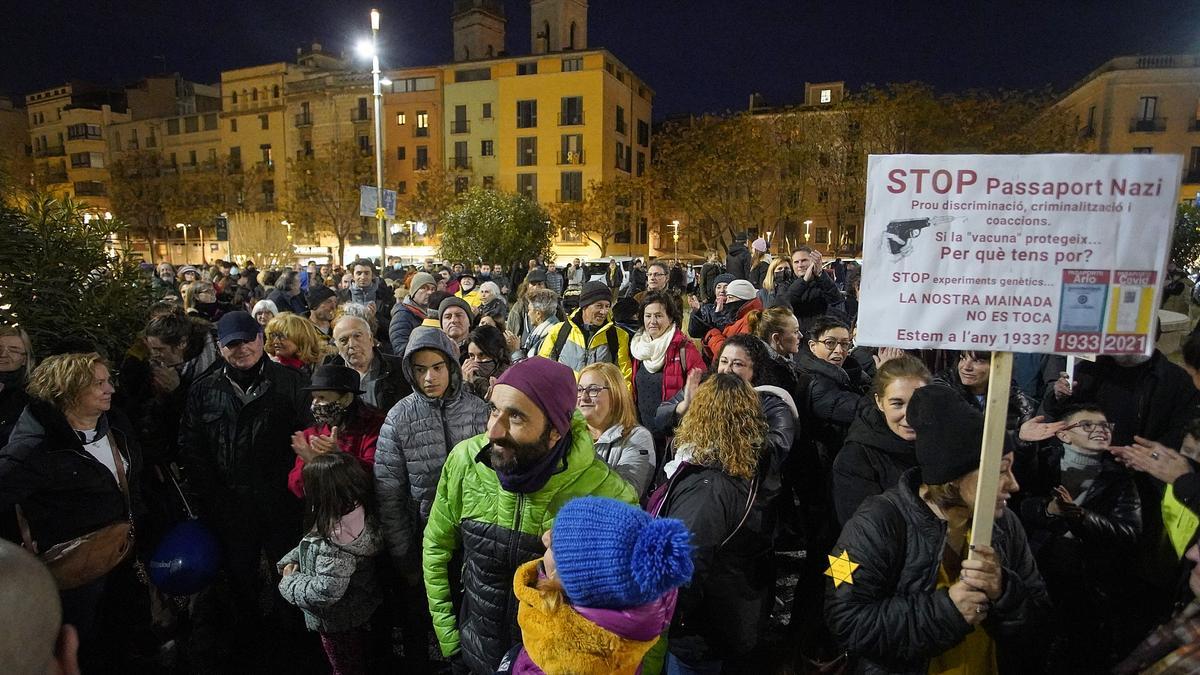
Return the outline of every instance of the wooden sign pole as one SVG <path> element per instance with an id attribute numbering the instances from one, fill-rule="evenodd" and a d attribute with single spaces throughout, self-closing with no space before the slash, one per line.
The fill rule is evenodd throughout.
<path id="1" fill-rule="evenodd" d="M 990 546 L 995 516 L 995 504 L 998 491 L 1001 461 L 1004 451 L 1007 414 L 1012 378 L 1012 352 L 992 352 L 989 382 L 985 407 L 985 417 L 974 509 L 971 530 L 971 545 L 976 546 L 983 545 Z M 968 559 L 975 559 L 978 555 L 972 550 Z"/>

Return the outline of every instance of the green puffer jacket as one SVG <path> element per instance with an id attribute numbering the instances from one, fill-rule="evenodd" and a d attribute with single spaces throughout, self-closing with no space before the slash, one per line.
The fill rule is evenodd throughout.
<path id="1" fill-rule="evenodd" d="M 516 617 L 517 603 L 512 591 L 512 578 L 518 566 L 545 554 L 540 537 L 551 527 L 555 513 L 568 501 L 578 496 L 593 495 L 615 498 L 636 505 L 638 501 L 630 485 L 598 458 L 582 416 L 576 411 L 571 424 L 572 443 L 565 458 L 565 468 L 555 474 L 541 490 L 527 495 L 505 491 L 490 465 L 487 435 L 476 436 L 457 444 L 445 462 L 423 540 L 424 576 L 433 623 L 443 654 L 449 656 L 461 650 L 465 663 L 474 673 L 493 673 L 507 651 L 521 639 Z M 462 603 L 458 618 L 454 613 L 449 573 L 451 557 L 462 548 Z"/>

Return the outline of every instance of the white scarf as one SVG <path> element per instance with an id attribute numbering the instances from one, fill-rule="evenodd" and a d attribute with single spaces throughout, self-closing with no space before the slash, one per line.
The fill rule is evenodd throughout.
<path id="1" fill-rule="evenodd" d="M 663 367 L 668 347 L 675 333 L 675 327 L 673 323 L 660 337 L 651 339 L 644 329 L 638 331 L 630 341 L 630 352 L 633 357 L 641 362 L 648 372 L 657 374 Z"/>

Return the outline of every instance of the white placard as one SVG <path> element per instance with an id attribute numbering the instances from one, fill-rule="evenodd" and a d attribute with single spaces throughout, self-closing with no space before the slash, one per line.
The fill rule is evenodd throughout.
<path id="1" fill-rule="evenodd" d="M 858 342 L 864 345 L 1051 353 L 1129 354 L 1153 352 L 1155 311 L 1159 304 L 1175 217 L 1182 165 L 1180 155 L 874 155 L 869 158 Z"/>

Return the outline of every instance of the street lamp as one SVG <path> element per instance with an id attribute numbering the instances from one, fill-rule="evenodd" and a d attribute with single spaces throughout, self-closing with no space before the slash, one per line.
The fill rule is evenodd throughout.
<path id="1" fill-rule="evenodd" d="M 806 245 L 808 244 L 810 235 L 810 227 L 813 222 L 810 218 L 807 220 L 803 221 L 805 228 L 804 236 Z"/>
<path id="2" fill-rule="evenodd" d="M 387 230 L 385 225 L 386 213 L 383 204 L 383 163 L 382 148 L 383 144 L 382 129 L 382 84 L 378 50 L 378 33 L 380 26 L 380 12 L 373 8 L 370 13 L 372 33 L 370 43 L 364 40 L 359 42 L 357 50 L 362 57 L 370 57 L 372 61 L 372 75 L 374 110 L 376 181 L 376 214 L 380 251 L 380 267 L 386 265 Z"/>
<path id="3" fill-rule="evenodd" d="M 188 264 L 189 254 L 187 235 L 187 225 L 183 223 L 177 223 L 175 228 L 183 230 L 184 244 L 184 265 Z"/>
<path id="4" fill-rule="evenodd" d="M 673 220 L 672 225 L 673 229 L 674 255 L 676 266 L 679 261 L 678 256 L 679 228 L 680 224 L 680 220 Z"/>

